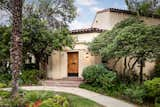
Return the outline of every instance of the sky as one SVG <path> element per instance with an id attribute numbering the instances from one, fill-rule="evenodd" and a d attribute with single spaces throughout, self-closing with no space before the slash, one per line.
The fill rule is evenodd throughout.
<path id="1" fill-rule="evenodd" d="M 75 29 L 88 28 L 90 27 L 95 16 L 97 11 L 109 8 L 128 9 L 127 8 L 127 7 L 125 3 L 125 0 L 75 0 L 74 5 L 76 6 L 77 10 L 77 16 L 71 24 L 69 24 L 69 29 L 71 30 Z M 1 11 L 0 12 L 0 24 L 5 24 L 8 19 L 6 16 L 6 13 L 5 13 Z"/>
<path id="2" fill-rule="evenodd" d="M 109 8 L 127 9 L 127 7 L 125 3 L 125 0 L 75 0 L 75 3 L 74 3 L 77 8 L 77 14 L 78 14 L 74 21 L 69 25 L 71 30 L 75 29 L 88 28 L 91 26 L 92 22 L 93 21 L 97 11 Z"/>

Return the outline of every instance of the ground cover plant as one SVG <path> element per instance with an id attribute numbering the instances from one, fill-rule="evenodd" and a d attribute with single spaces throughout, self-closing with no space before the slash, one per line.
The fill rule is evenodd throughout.
<path id="1" fill-rule="evenodd" d="M 6 91 L 0 91 L 0 106 L 7 107 L 102 107 L 102 106 L 94 102 L 89 100 L 72 94 L 64 93 L 55 92 L 49 91 L 28 91 L 20 90 L 20 96 L 15 99 L 17 100 L 14 100 L 10 99 L 10 92 Z"/>

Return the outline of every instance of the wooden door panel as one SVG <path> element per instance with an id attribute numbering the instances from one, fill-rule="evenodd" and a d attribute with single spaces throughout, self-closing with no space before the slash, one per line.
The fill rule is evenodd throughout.
<path id="1" fill-rule="evenodd" d="M 78 52 L 69 52 L 68 55 L 68 73 L 78 73 Z"/>

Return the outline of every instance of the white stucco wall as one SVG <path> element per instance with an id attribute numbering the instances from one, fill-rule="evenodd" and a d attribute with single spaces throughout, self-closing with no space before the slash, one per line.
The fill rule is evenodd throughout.
<path id="1" fill-rule="evenodd" d="M 132 16 L 132 15 L 121 13 L 111 12 L 107 11 L 109 12 L 105 12 L 97 13 L 97 14 L 92 24 L 93 29 L 94 28 L 98 28 L 102 29 L 111 30 L 115 25 L 116 24 L 121 21 L 131 16 Z M 151 25 L 156 25 L 160 24 L 160 19 L 156 18 L 146 17 L 141 17 L 141 18 L 146 24 Z"/>
<path id="2" fill-rule="evenodd" d="M 123 74 L 123 71 L 125 67 L 124 64 L 124 58 L 121 58 L 118 62 L 114 68 L 113 67 L 114 63 L 115 65 L 116 60 L 114 59 L 110 59 L 106 64 L 108 68 L 113 69 L 119 73 L 119 74 Z M 142 79 L 149 79 L 150 75 L 154 72 L 155 64 L 155 62 L 153 61 L 146 61 L 143 68 L 143 74 L 144 78 Z M 140 64 L 136 63 L 135 66 L 132 71 L 133 72 L 138 75 L 139 75 L 140 71 Z M 129 59 L 131 57 L 127 57 L 127 66 L 126 71 L 126 75 L 130 73 L 128 72 L 127 71 L 129 69 L 128 65 Z M 132 62 L 131 60 L 129 65 L 132 66 L 135 61 L 135 59 L 132 59 Z"/>
<path id="3" fill-rule="evenodd" d="M 81 34 L 74 34 L 73 37 L 75 38 L 77 43 L 86 43 L 90 42 L 101 33 L 83 33 Z"/>

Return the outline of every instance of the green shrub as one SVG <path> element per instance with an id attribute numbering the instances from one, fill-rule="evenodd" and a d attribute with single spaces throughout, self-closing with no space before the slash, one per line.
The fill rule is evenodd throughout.
<path id="1" fill-rule="evenodd" d="M 106 74 L 100 75 L 99 80 L 100 78 L 100 84 L 102 84 L 102 88 L 107 91 L 108 89 L 108 91 L 112 91 L 112 93 L 115 89 L 117 84 L 117 80 L 116 73 L 112 72 L 107 72 Z"/>
<path id="2" fill-rule="evenodd" d="M 0 100 L 0 107 L 25 107 L 25 103 L 26 104 L 23 98 L 22 97 L 18 97 L 14 99 L 15 100 L 8 98 L 7 98 Z"/>
<path id="3" fill-rule="evenodd" d="M 12 78 L 10 73 L 0 73 L 0 83 L 9 84 L 11 82 L 11 78 Z"/>
<path id="4" fill-rule="evenodd" d="M 69 107 L 69 103 L 66 98 L 58 95 L 54 96 L 53 98 L 49 98 L 46 100 L 44 100 L 40 106 L 41 107 Z"/>
<path id="5" fill-rule="evenodd" d="M 132 84 L 132 85 L 125 89 L 124 91 L 124 95 L 126 96 L 132 101 L 136 103 L 138 103 L 142 104 L 144 99 L 146 95 L 146 92 L 143 86 L 140 86 L 136 84 Z"/>
<path id="6" fill-rule="evenodd" d="M 158 96 L 160 96 L 160 78 L 153 78 L 155 79 L 145 81 L 144 84 L 145 87 L 147 92 L 147 96 L 149 97 L 153 97 L 154 98 Z"/>
<path id="7" fill-rule="evenodd" d="M 160 107 L 160 97 L 157 97 L 155 100 L 155 107 Z"/>
<path id="8" fill-rule="evenodd" d="M 3 83 L 0 83 L 0 88 L 4 88 L 8 86 L 7 85 Z"/>
<path id="9" fill-rule="evenodd" d="M 153 78 L 156 77 L 160 77 L 160 60 L 159 63 L 157 63 L 155 67 L 155 71 L 152 76 Z"/>
<path id="10" fill-rule="evenodd" d="M 25 101 L 31 103 L 32 102 L 36 102 L 37 100 L 41 100 L 42 101 L 46 99 L 51 98 L 53 96 L 53 92 L 50 92 L 46 91 L 48 92 L 44 91 L 27 91 L 24 93 L 24 97 Z"/>
<path id="11" fill-rule="evenodd" d="M 86 83 L 88 83 L 96 86 L 99 85 L 100 85 L 100 80 L 99 79 L 100 75 L 102 75 L 106 73 L 107 71 L 103 65 L 93 65 L 89 66 L 85 68 L 84 67 L 83 74 L 82 75 Z"/>
<path id="12" fill-rule="evenodd" d="M 10 92 L 6 91 L 2 91 L 1 89 L 0 93 L 0 97 L 3 98 L 9 98 L 10 94 Z"/>
<path id="13" fill-rule="evenodd" d="M 21 78 L 20 83 L 22 85 L 33 85 L 38 84 L 38 83 L 41 78 L 40 76 L 41 72 L 42 71 L 36 70 L 24 70 L 26 71 L 22 71 L 21 77 L 20 80 Z"/>

